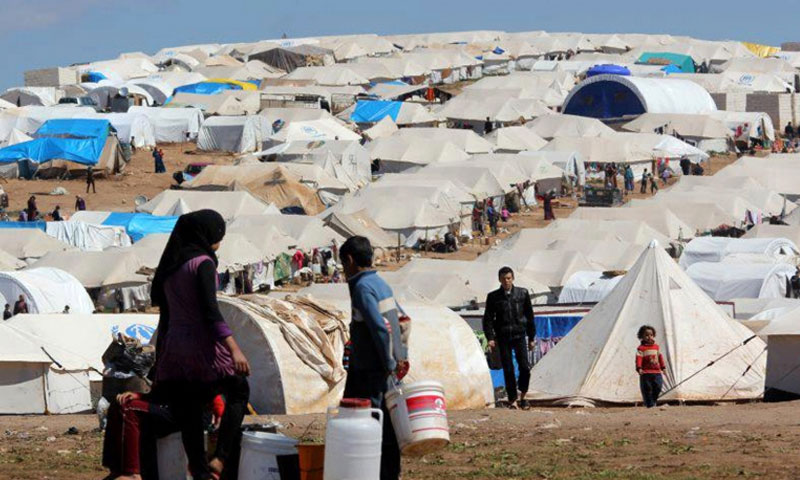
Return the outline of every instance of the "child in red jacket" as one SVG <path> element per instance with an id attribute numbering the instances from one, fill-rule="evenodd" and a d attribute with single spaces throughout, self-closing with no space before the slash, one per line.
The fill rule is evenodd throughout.
<path id="1" fill-rule="evenodd" d="M 666 367 L 663 356 L 660 351 L 659 346 L 655 343 L 656 331 L 654 327 L 647 325 L 642 325 L 638 331 L 637 336 L 641 342 L 637 349 L 636 358 L 636 370 L 640 377 L 640 387 L 644 403 L 647 408 L 651 408 L 655 406 L 663 385 L 662 373 Z"/>

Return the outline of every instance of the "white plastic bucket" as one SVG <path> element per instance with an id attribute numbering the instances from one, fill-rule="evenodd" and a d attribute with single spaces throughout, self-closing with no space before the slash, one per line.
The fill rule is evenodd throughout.
<path id="1" fill-rule="evenodd" d="M 159 475 L 159 480 L 185 480 L 191 478 L 188 472 L 187 458 L 183 446 L 181 432 L 176 432 L 157 440 L 157 463 Z"/>
<path id="2" fill-rule="evenodd" d="M 422 381 L 395 387 L 387 392 L 385 398 L 401 451 L 404 455 L 421 456 L 446 446 L 450 441 L 444 390 L 440 383 L 432 381 Z"/>
<path id="3" fill-rule="evenodd" d="M 280 474 L 278 466 L 277 457 L 281 455 L 290 455 L 297 454 L 296 444 L 297 440 L 281 434 L 275 434 L 264 432 L 244 432 L 242 438 L 238 480 L 280 480 Z"/>

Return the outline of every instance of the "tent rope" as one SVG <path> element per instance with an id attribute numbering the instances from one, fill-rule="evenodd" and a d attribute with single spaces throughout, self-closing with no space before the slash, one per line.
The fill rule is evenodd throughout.
<path id="1" fill-rule="evenodd" d="M 660 398 L 664 396 L 692 378 L 699 374 L 719 361 L 731 353 L 744 346 L 752 340 L 758 337 L 757 335 L 753 335 L 746 339 L 740 344 L 713 360 L 712 360 L 705 366 L 667 390 L 661 393 L 658 398 Z"/>
<path id="2" fill-rule="evenodd" d="M 739 376 L 736 380 L 728 389 L 722 396 L 721 399 L 724 399 L 730 391 L 734 388 L 738 381 L 745 377 L 757 360 L 767 351 L 766 345 L 763 350 L 753 360 L 746 368 L 740 377 Z"/>

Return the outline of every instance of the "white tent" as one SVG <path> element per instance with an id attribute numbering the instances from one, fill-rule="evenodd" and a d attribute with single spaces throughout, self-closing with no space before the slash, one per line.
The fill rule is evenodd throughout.
<path id="1" fill-rule="evenodd" d="M 695 262 L 685 270 L 689 277 L 713 299 L 718 302 L 741 298 L 781 298 L 786 296 L 788 281 L 797 270 L 794 266 L 783 263 L 767 263 Z"/>
<path id="2" fill-rule="evenodd" d="M 0 229 L 0 244 L 3 250 L 21 260 L 36 258 L 41 257 L 50 252 L 65 251 L 71 249 L 70 245 L 60 241 L 48 235 L 44 232 L 38 229 Z"/>
<path id="3" fill-rule="evenodd" d="M 759 336 L 767 336 L 768 351 L 764 399 L 766 401 L 773 401 L 794 400 L 800 397 L 800 359 L 797 354 L 800 349 L 800 310 L 792 309 L 772 321 L 759 332 Z"/>
<path id="4" fill-rule="evenodd" d="M 220 298 L 220 307 L 237 340 L 251 363 L 259 366 L 251 383 L 251 402 L 257 411 L 264 414 L 302 414 L 323 412 L 340 400 L 345 378 L 341 360 L 349 314 L 349 299 L 344 285 L 336 285 L 334 297 L 321 298 L 332 305 L 321 303 L 313 297 L 279 295 L 281 299 L 252 295 L 237 299 Z M 412 368 L 408 380 L 436 380 L 444 384 L 449 409 L 480 408 L 493 402 L 491 383 L 484 357 L 471 329 L 453 312 L 444 308 L 418 304 L 404 304 L 403 309 L 416 320 L 411 332 L 409 351 Z"/>
<path id="5" fill-rule="evenodd" d="M 640 207 L 616 208 L 601 208 L 579 207 L 568 217 L 573 219 L 596 220 L 623 220 L 640 221 L 672 240 L 694 238 L 695 228 L 685 223 L 669 209 L 656 209 Z"/>
<path id="6" fill-rule="evenodd" d="M 395 287 L 413 291 L 418 298 L 440 305 L 455 307 L 466 306 L 473 302 L 483 304 L 488 293 L 498 287 L 497 272 L 503 266 L 486 262 L 415 258 L 394 273 L 394 278 L 387 277 L 387 281 Z M 534 303 L 545 303 L 550 292 L 549 288 L 521 270 L 515 274 L 515 285 L 528 290 Z"/>
<path id="7" fill-rule="evenodd" d="M 149 118 L 151 124 L 154 130 L 155 141 L 159 143 L 176 143 L 188 141 L 196 139 L 203 123 L 203 115 L 201 110 L 197 108 L 171 108 L 131 106 L 127 113 L 130 115 L 137 115 L 142 114 Z"/>
<path id="8" fill-rule="evenodd" d="M 746 232 L 741 238 L 786 238 L 798 245 L 800 245 L 800 226 L 782 225 L 772 225 L 767 223 L 763 223 L 755 226 Z"/>
<path id="9" fill-rule="evenodd" d="M 612 129 L 596 119 L 572 115 L 555 114 L 541 116 L 526 124 L 526 128 L 532 129 L 536 134 L 545 139 L 552 139 L 558 137 L 596 137 L 606 134 L 613 133 Z"/>
<path id="10" fill-rule="evenodd" d="M 262 115 L 250 115 L 248 116 L 216 116 L 206 119 L 200 130 L 197 141 L 197 149 L 208 151 L 222 151 L 238 153 L 254 152 L 261 149 L 272 129 Z"/>
<path id="11" fill-rule="evenodd" d="M 535 151 L 543 147 L 547 142 L 536 134 L 533 130 L 520 126 L 512 126 L 510 127 L 500 128 L 493 131 L 484 137 L 495 145 L 494 151 L 498 153 L 508 152 Z"/>
<path id="12" fill-rule="evenodd" d="M 158 315 L 101 315 L 83 314 L 61 315 L 32 315 L 19 315 L 0 325 L 0 336 L 3 347 L 0 351 L 0 414 L 65 414 L 87 412 L 93 408 L 91 384 L 102 380 L 101 373 L 104 368 L 101 357 L 115 334 L 122 333 L 147 343 L 156 329 Z"/>
<path id="13" fill-rule="evenodd" d="M 70 307 L 70 312 L 75 314 L 92 313 L 94 309 L 94 305 L 81 283 L 72 275 L 62 270 L 55 268 L 44 267 L 13 271 L 0 272 L 0 297 L 4 297 L 5 303 L 13 304 L 21 294 L 25 296 L 30 313 L 61 313 L 66 305 Z"/>
<path id="14" fill-rule="evenodd" d="M 136 211 L 162 216 L 177 216 L 197 210 L 208 208 L 212 208 L 221 214 L 227 221 L 241 215 L 258 215 L 272 213 L 280 213 L 276 208 L 261 201 L 248 192 L 240 191 L 188 191 L 166 190 L 146 203 L 137 207 Z"/>
<path id="15" fill-rule="evenodd" d="M 558 296 L 558 303 L 563 304 L 571 304 L 575 303 L 582 304 L 599 302 L 609 295 L 610 293 L 623 277 L 622 275 L 612 276 L 608 276 L 600 271 L 577 271 L 571 275 L 561 290 Z"/>
<path id="16" fill-rule="evenodd" d="M 132 143 L 136 148 L 154 147 L 156 144 L 156 139 L 155 130 L 150 120 L 146 115 L 130 111 L 125 113 L 117 113 L 97 114 L 95 118 L 100 118 L 108 120 L 116 131 L 118 139 L 124 143 Z"/>
<path id="17" fill-rule="evenodd" d="M 144 266 L 136 255 L 132 253 L 123 253 L 119 250 L 98 251 L 84 252 L 78 251 L 49 253 L 33 264 L 31 268 L 35 269 L 47 267 L 63 270 L 73 276 L 86 288 L 117 288 L 141 285 L 148 283 L 148 276 L 137 273 Z"/>
<path id="18" fill-rule="evenodd" d="M 686 246 L 680 259 L 680 265 L 685 269 L 697 262 L 720 262 L 726 257 L 738 254 L 763 254 L 778 260 L 790 260 L 800 254 L 797 245 L 785 238 L 742 238 L 738 239 L 726 237 L 696 237 Z"/>
<path id="19" fill-rule="evenodd" d="M 488 153 L 492 151 L 493 145 L 485 139 L 484 139 L 471 130 L 440 128 L 425 128 L 411 128 L 399 129 L 394 136 L 409 139 L 418 139 L 447 141 L 452 143 L 465 152 L 469 154 L 484 153 Z"/>
<path id="20" fill-rule="evenodd" d="M 535 365 L 532 372 L 530 397 L 537 400 L 556 403 L 575 404 L 613 403 L 622 404 L 639 403 L 641 399 L 638 379 L 633 367 L 636 349 L 639 343 L 635 333 L 644 322 L 656 328 L 658 342 L 666 362 L 665 389 L 676 387 L 664 396 L 664 400 L 703 401 L 747 399 L 757 398 L 763 393 L 765 360 L 763 354 L 765 343 L 756 337 L 740 347 L 752 334 L 748 329 L 730 318 L 692 282 L 654 241 L 643 253 L 638 261 L 606 298 L 590 311 L 572 331 Z"/>

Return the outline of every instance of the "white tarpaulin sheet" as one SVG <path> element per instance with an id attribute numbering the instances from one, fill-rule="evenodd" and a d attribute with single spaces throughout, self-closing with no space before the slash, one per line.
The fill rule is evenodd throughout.
<path id="1" fill-rule="evenodd" d="M 161 143 L 177 143 L 196 139 L 203 123 L 203 115 L 201 110 L 197 108 L 173 108 L 151 107 L 133 106 L 128 110 L 128 114 L 135 115 L 142 114 L 148 117 L 153 128 L 156 142 Z"/>
<path id="2" fill-rule="evenodd" d="M 798 256 L 798 247 L 791 241 L 784 238 L 746 238 L 712 237 L 698 237 L 689 242 L 682 254 L 679 263 L 684 269 L 698 262 L 719 262 L 728 256 L 738 254 L 763 254 L 777 259 Z"/>
<path id="3" fill-rule="evenodd" d="M 83 251 L 101 251 L 111 247 L 123 247 L 131 245 L 131 241 L 123 227 L 101 225 L 86 223 L 79 221 L 61 221 L 59 222 L 47 222 L 46 233 L 50 236 L 55 238 L 68 245 L 78 248 Z"/>

